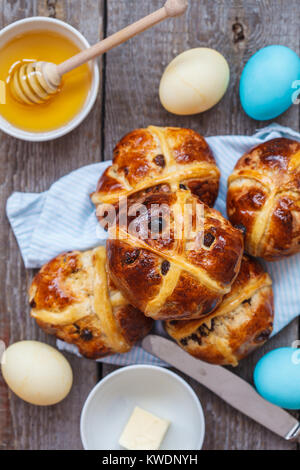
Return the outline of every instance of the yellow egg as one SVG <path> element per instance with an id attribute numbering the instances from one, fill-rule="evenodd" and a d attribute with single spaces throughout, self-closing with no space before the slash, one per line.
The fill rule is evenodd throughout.
<path id="1" fill-rule="evenodd" d="M 229 83 L 230 74 L 230 70 L 227 62 L 221 54 L 215 50 L 207 48 L 195 48 L 184 52 L 173 59 L 166 69 L 163 75 L 160 83 L 159 94 L 162 105 L 170 112 L 180 115 L 189 115 L 203 112 L 211 108 L 222 98 L 226 91 Z"/>
<path id="2" fill-rule="evenodd" d="M 9 346 L 2 356 L 1 363 L 2 375 L 7 384 L 13 392 L 23 400 L 32 404 L 45 406 L 56 404 L 65 398 L 68 394 L 72 386 L 73 378 L 72 370 L 69 363 L 61 353 L 54 348 L 44 343 L 33 341 L 20 341 Z"/>

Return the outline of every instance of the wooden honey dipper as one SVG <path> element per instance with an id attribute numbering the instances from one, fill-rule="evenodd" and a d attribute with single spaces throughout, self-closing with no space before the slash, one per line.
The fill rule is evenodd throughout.
<path id="1" fill-rule="evenodd" d="M 25 62 L 13 71 L 9 79 L 10 89 L 14 98 L 23 103 L 30 105 L 43 103 L 57 92 L 61 83 L 62 76 L 68 72 L 101 55 L 131 38 L 168 18 L 178 16 L 182 14 L 186 11 L 188 4 L 188 0 L 167 0 L 164 6 L 158 10 L 99 42 L 91 47 L 82 51 L 69 59 L 58 65 L 50 62 Z"/>

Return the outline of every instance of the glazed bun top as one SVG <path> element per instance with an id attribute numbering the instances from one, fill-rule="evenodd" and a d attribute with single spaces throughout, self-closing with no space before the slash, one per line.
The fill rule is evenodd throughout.
<path id="1" fill-rule="evenodd" d="M 152 321 L 144 316 L 141 312 L 130 305 L 113 283 L 106 272 L 106 252 L 105 247 L 100 247 L 84 252 L 74 251 L 61 254 L 44 265 L 33 280 L 29 292 L 29 298 L 31 309 L 31 315 L 45 331 L 77 346 L 81 354 L 90 358 L 98 358 L 114 353 L 123 353 L 129 351 L 132 345 L 147 334 L 152 326 Z"/>
<path id="2" fill-rule="evenodd" d="M 284 138 L 278 138 L 266 142 L 257 146 L 241 157 L 228 181 L 227 210 L 231 223 L 245 229 L 246 234 L 245 239 L 245 248 L 248 253 L 271 261 L 300 252 L 300 142 Z"/>
<path id="3" fill-rule="evenodd" d="M 197 358 L 215 364 L 236 366 L 240 360 L 252 351 L 262 345 L 269 337 L 273 329 L 274 307 L 271 277 L 263 269 L 256 259 L 244 256 L 239 274 L 234 283 L 230 292 L 225 296 L 223 301 L 217 309 L 209 316 L 200 320 L 184 321 L 168 321 L 165 325 L 166 330 L 170 336 L 174 338 L 181 347 Z"/>
<path id="4" fill-rule="evenodd" d="M 104 203 L 116 204 L 121 196 L 128 196 L 147 188 L 165 183 L 169 184 L 174 192 L 182 185 L 186 185 L 198 198 L 212 207 L 218 194 L 220 173 L 212 153 L 205 139 L 195 131 L 188 129 L 169 127 L 165 128 L 150 126 L 146 129 L 137 129 L 124 136 L 114 149 L 113 162 L 106 170 L 99 180 L 96 191 L 91 196 L 96 207 Z"/>
<path id="5" fill-rule="evenodd" d="M 187 189 L 171 190 L 167 184 L 148 189 L 134 198 L 134 203 L 129 209 L 121 207 L 114 233 L 110 232 L 107 244 L 108 269 L 113 280 L 130 303 L 154 319 L 182 319 L 199 318 L 215 309 L 230 288 L 239 271 L 243 248 L 243 237 L 241 232 L 233 227 L 219 212 L 205 205 Z"/>

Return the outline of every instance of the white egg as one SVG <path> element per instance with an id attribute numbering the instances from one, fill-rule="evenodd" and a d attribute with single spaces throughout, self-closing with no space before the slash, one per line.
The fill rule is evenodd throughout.
<path id="1" fill-rule="evenodd" d="M 167 67 L 163 75 L 160 83 L 159 94 L 162 105 L 170 112 L 180 115 L 189 115 L 203 112 L 211 108 L 222 98 L 226 91 L 229 83 L 230 74 L 230 70 L 227 62 L 221 54 L 215 50 L 207 48 L 195 48 L 184 52 L 176 57 Z"/>
<path id="2" fill-rule="evenodd" d="M 68 394 L 72 386 L 73 378 L 72 370 L 69 363 L 61 353 L 54 348 L 44 343 L 33 341 L 20 341 L 9 346 L 2 356 L 1 361 L 1 365 L 3 377 L 7 384 L 14 393 L 26 402 L 37 405 L 52 405 L 57 403 L 64 399 Z"/>

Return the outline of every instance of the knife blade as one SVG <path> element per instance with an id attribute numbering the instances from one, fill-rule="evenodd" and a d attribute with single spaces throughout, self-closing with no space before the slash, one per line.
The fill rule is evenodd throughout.
<path id="1" fill-rule="evenodd" d="M 295 418 L 280 407 L 272 404 L 261 397 L 251 385 L 233 373 L 223 367 L 207 363 L 193 357 L 183 350 L 174 342 L 160 336 L 154 335 L 148 335 L 142 342 L 142 347 L 149 353 L 159 358 L 188 375 L 212 391 L 230 405 L 241 412 L 268 429 L 287 440 L 299 440 L 300 436 L 300 422 Z"/>

